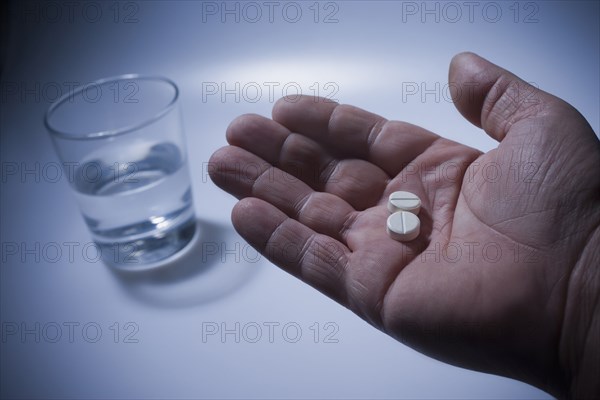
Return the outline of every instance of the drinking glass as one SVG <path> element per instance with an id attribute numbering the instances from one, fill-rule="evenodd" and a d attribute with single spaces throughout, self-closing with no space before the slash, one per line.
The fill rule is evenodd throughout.
<path id="1" fill-rule="evenodd" d="M 179 90 L 175 83 L 163 77 L 132 74 L 102 79 L 82 86 L 64 95 L 51 105 L 45 116 L 45 124 L 50 134 L 68 180 L 75 193 L 80 210 L 104 261 L 111 265 L 126 269 L 136 269 L 156 265 L 177 253 L 189 243 L 195 234 L 196 228 L 185 143 L 178 100 Z"/>

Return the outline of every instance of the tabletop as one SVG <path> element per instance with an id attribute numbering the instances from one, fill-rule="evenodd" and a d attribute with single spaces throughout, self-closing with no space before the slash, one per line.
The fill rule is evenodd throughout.
<path id="1" fill-rule="evenodd" d="M 461 117 L 450 98 L 447 76 L 452 55 L 470 50 L 513 72 L 529 82 L 572 103 L 599 133 L 600 129 L 599 40 L 599 3 L 583 1 L 482 1 L 458 2 L 418 1 L 99 1 L 67 2 L 23 1 L 3 4 L 6 19 L 1 94 L 1 299 L 0 392 L 3 398 L 228 398 L 412 398 L 511 398 L 549 398 L 546 393 L 518 381 L 454 367 L 425 356 L 395 341 L 331 300 L 272 265 L 237 235 L 229 219 L 235 199 L 215 186 L 208 176 L 210 154 L 225 144 L 225 129 L 236 116 L 249 112 L 269 116 L 273 105 L 280 96 L 299 94 L 317 95 L 370 110 L 387 118 L 407 121 L 486 152 L 497 143 Z M 163 271 L 123 273 L 103 265 L 98 256 L 43 123 L 44 112 L 61 94 L 97 79 L 127 73 L 167 76 L 179 85 L 194 203 L 201 234 L 186 254 Z"/>

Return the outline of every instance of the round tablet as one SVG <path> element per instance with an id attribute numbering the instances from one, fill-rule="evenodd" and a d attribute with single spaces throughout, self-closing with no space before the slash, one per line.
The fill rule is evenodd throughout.
<path id="1" fill-rule="evenodd" d="M 400 211 L 389 216 L 387 220 L 387 231 L 391 238 L 398 241 L 410 241 L 418 237 L 420 230 L 420 220 L 415 214 L 404 211 Z"/>
<path id="2" fill-rule="evenodd" d="M 393 213 L 393 212 L 404 211 L 410 212 L 416 215 L 420 212 L 421 202 L 419 197 L 413 193 L 404 191 L 397 191 L 390 194 L 388 204 L 388 210 Z"/>

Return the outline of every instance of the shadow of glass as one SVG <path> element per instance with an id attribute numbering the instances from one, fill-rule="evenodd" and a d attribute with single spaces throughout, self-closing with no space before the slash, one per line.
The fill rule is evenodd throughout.
<path id="1" fill-rule="evenodd" d="M 129 296 L 146 304 L 157 307 L 174 308 L 189 307 L 213 302 L 235 292 L 257 274 L 264 258 L 241 238 L 231 226 L 196 220 L 196 233 L 188 245 L 177 254 L 155 267 L 143 270 L 128 270 L 106 265 Z"/>

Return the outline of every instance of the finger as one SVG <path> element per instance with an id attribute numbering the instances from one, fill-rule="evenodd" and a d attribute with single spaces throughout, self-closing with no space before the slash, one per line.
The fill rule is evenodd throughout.
<path id="1" fill-rule="evenodd" d="M 272 120 L 256 114 L 247 114 L 238 117 L 231 122 L 227 128 L 226 137 L 228 143 L 248 150 L 272 165 L 276 165 L 279 159 L 280 150 L 286 140 L 291 132 L 284 126 Z"/>
<path id="2" fill-rule="evenodd" d="M 271 204 L 286 214 L 319 233 L 327 235 L 345 243 L 347 234 L 351 227 L 356 211 L 345 201 L 329 193 L 316 192 L 305 183 L 289 174 L 273 166 L 246 150 L 233 146 L 228 146 L 217 151 L 211 158 L 211 177 L 217 185 L 239 198 L 254 197 L 261 199 Z"/>
<path id="3" fill-rule="evenodd" d="M 388 121 L 377 115 L 352 106 L 322 101 L 315 101 L 314 97 L 303 96 L 293 102 L 286 98 L 280 99 L 273 108 L 273 119 L 289 129 L 312 139 L 321 145 L 333 155 L 342 158 L 358 158 L 366 160 L 381 168 L 390 176 L 394 176 L 417 156 L 427 149 L 439 136 L 418 127 L 404 122 Z"/>
<path id="4" fill-rule="evenodd" d="M 268 171 L 272 168 L 271 164 L 248 152 L 240 148 L 233 146 L 226 146 L 214 152 L 209 161 L 209 166 L 208 170 L 211 180 L 218 186 L 239 199 L 251 196 L 253 187 L 257 177 Z"/>
<path id="5" fill-rule="evenodd" d="M 389 180 L 388 175 L 378 167 L 366 161 L 358 159 L 339 159 L 331 157 L 322 147 L 311 139 L 299 134 L 290 134 L 280 150 L 279 162 L 275 165 L 281 169 L 302 180 L 314 190 L 330 193 L 344 200 L 357 210 L 362 210 L 376 205 Z"/>
<path id="6" fill-rule="evenodd" d="M 496 65 L 473 53 L 466 53 L 457 54 L 451 61 L 449 72 L 449 86 L 453 101 L 460 113 L 473 124 L 484 129 L 493 138 L 501 142 L 512 127 L 523 121 L 531 120 L 542 115 L 547 116 L 549 108 L 555 107 L 570 108 L 567 104 L 554 96 L 540 90 L 508 71 Z"/>
<path id="7" fill-rule="evenodd" d="M 305 136 L 291 132 L 275 121 L 256 115 L 246 115 L 238 118 L 231 123 L 227 131 L 227 139 L 230 144 L 241 147 L 255 154 L 266 161 L 300 179 L 315 190 L 328 192 L 342 198 L 359 211 L 375 205 L 390 179 L 385 172 L 378 167 L 366 161 L 357 159 L 347 159 L 339 160 L 331 156 L 320 144 Z"/>
<path id="8" fill-rule="evenodd" d="M 274 206 L 257 198 L 247 198 L 239 202 L 232 211 L 232 221 L 235 228 L 246 241 L 278 266 L 341 303 L 346 305 L 346 272 L 350 251 L 341 243 L 325 235 L 320 234 L 299 222 L 291 218 Z"/>
<path id="9" fill-rule="evenodd" d="M 240 201 L 233 209 L 232 220 L 235 228 L 252 246 L 281 268 L 331 297 L 377 327 L 383 328 L 382 314 L 385 296 L 398 275 L 425 247 L 424 243 L 400 243 L 388 238 L 382 226 L 385 222 L 385 210 L 379 210 L 381 215 L 376 215 L 363 219 L 362 223 L 366 225 L 356 233 L 365 236 L 361 251 L 352 252 L 347 246 L 325 235 L 321 235 L 295 220 L 290 218 L 274 206 L 257 198 L 247 198 Z"/>
<path id="10" fill-rule="evenodd" d="M 334 159 L 314 142 L 309 139 L 301 140 L 300 135 L 294 134 L 277 122 L 258 115 L 248 114 L 236 118 L 227 128 L 226 136 L 229 144 L 242 148 L 256 155 L 271 164 L 299 178 L 316 190 L 323 190 L 325 180 L 332 172 Z"/>

